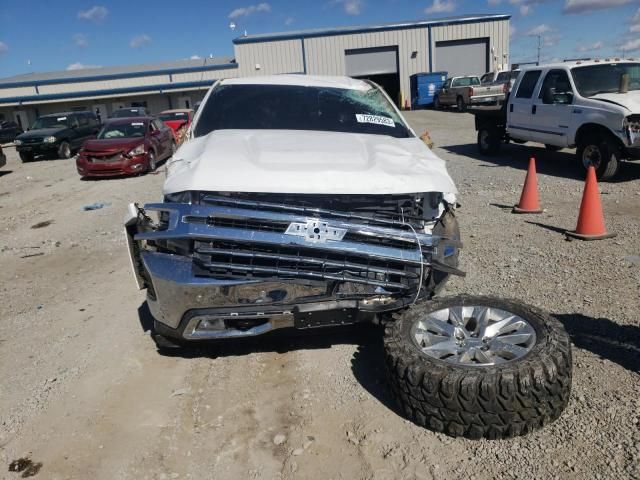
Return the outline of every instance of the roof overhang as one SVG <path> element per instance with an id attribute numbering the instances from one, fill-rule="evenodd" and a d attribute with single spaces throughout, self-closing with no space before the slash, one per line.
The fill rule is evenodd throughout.
<path id="1" fill-rule="evenodd" d="M 0 106 L 15 106 L 62 102 L 72 100 L 72 101 L 93 100 L 108 98 L 141 95 L 170 93 L 197 90 L 206 90 L 218 80 L 208 80 L 200 82 L 192 82 L 176 83 L 153 86 L 146 86 L 115 89 L 109 89 L 85 92 L 73 92 L 57 94 L 48 94 L 18 97 L 8 98 L 0 98 Z"/>
<path id="2" fill-rule="evenodd" d="M 423 28 L 453 25 L 505 20 L 509 20 L 512 16 L 508 14 L 480 14 L 445 18 L 430 20 L 404 22 L 376 25 L 370 25 L 352 26 L 321 29 L 315 29 L 269 34 L 258 34 L 239 37 L 233 40 L 233 43 L 237 45 L 242 44 L 267 42 L 285 40 L 310 38 L 319 37 L 389 31 L 416 28 Z"/>

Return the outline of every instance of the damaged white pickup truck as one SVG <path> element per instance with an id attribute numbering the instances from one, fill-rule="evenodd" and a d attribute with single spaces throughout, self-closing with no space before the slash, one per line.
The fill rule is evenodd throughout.
<path id="1" fill-rule="evenodd" d="M 432 300 L 450 274 L 464 275 L 458 268 L 460 236 L 455 214 L 456 190 L 443 162 L 418 138 L 383 91 L 374 83 L 346 78 L 286 75 L 218 81 L 207 94 L 194 120 L 190 137 L 169 162 L 163 203 L 130 206 L 125 226 L 134 274 L 140 288 L 146 288 L 149 308 L 155 319 L 154 334 L 159 347 L 179 346 L 192 341 L 254 336 L 282 328 L 307 329 L 360 322 L 384 323 L 386 359 L 392 391 L 405 413 L 418 424 L 456 436 L 501 438 L 526 433 L 558 417 L 568 401 L 571 383 L 571 355 L 569 339 L 557 320 L 528 306 L 492 297 L 462 296 Z"/>

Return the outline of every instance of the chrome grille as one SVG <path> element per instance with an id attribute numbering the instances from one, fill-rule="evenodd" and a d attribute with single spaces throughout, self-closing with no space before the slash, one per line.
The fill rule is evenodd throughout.
<path id="1" fill-rule="evenodd" d="M 360 256 L 349 253 L 318 251 L 312 248 L 292 248 L 283 246 L 271 249 L 249 246 L 202 242 L 196 241 L 194 247 L 194 256 L 195 274 L 201 276 L 229 277 L 233 278 L 290 279 L 326 280 L 356 283 L 382 287 L 388 290 L 402 290 L 416 288 L 419 277 L 419 267 L 407 265 L 400 261 L 380 260 L 365 256 Z"/>

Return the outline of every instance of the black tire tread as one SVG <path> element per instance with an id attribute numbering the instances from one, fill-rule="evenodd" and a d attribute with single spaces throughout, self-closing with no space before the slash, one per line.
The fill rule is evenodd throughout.
<path id="1" fill-rule="evenodd" d="M 385 361 L 392 394 L 406 416 L 418 425 L 456 437 L 500 439 L 526 434 L 557 419 L 568 404 L 572 378 L 572 361 L 570 340 L 561 324 L 554 318 L 540 310 L 511 301 L 487 296 L 480 297 L 461 295 L 454 297 L 442 298 L 419 304 L 396 315 L 395 321 L 386 324 L 384 339 Z M 544 337 L 523 359 L 492 367 L 467 367 L 457 366 L 421 355 L 401 329 L 426 310 L 432 311 L 452 305 L 484 304 L 480 302 L 516 313 L 526 307 L 529 319 L 532 315 L 545 331 Z"/>

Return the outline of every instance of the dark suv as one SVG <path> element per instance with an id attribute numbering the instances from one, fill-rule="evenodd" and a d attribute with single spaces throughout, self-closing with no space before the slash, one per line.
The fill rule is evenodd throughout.
<path id="1" fill-rule="evenodd" d="M 38 155 L 56 156 L 56 158 L 70 158 L 75 150 L 79 149 L 85 140 L 95 137 L 100 128 L 99 121 L 94 113 L 86 111 L 66 112 L 43 116 L 38 118 L 29 131 L 18 136 L 15 140 L 16 149 L 19 153 L 20 157 L 23 162 L 31 161 Z"/>

